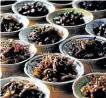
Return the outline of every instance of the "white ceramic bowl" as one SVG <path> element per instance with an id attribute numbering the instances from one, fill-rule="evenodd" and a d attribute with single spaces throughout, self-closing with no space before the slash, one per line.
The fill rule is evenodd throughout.
<path id="1" fill-rule="evenodd" d="M 57 16 L 58 13 L 62 13 L 67 12 L 74 11 L 78 13 L 82 13 L 84 15 L 83 19 L 85 20 L 85 23 L 80 25 L 70 26 L 62 26 L 68 29 L 69 30 L 69 34 L 71 37 L 72 33 L 74 35 L 78 35 L 75 33 L 79 33 L 82 34 L 84 33 L 80 31 L 83 30 L 84 30 L 86 24 L 92 21 L 93 19 L 93 15 L 89 12 L 85 10 L 76 8 L 63 8 L 65 9 L 61 9 L 53 12 L 49 14 L 48 14 L 46 18 L 49 23 L 57 25 L 57 24 L 54 23 L 53 18 Z"/>
<path id="2" fill-rule="evenodd" d="M 36 1 L 38 1 L 43 2 L 43 3 L 47 8 L 49 12 L 50 13 L 54 11 L 55 10 L 55 6 L 54 8 L 53 4 L 50 3 L 44 0 L 45 1 L 41 0 L 43 1 L 37 0 L 33 0 L 29 1 L 31 0 L 27 1 L 23 0 L 25 1 L 15 2 L 17 3 L 13 4 L 12 8 L 13 12 L 17 14 L 18 15 L 24 16 L 25 15 L 20 14 L 17 9 L 20 7 L 21 7 L 26 3 L 30 3 Z M 44 16 L 30 17 L 32 16 L 26 16 L 29 20 L 39 20 L 44 18 L 48 15 L 44 15 Z"/>
<path id="3" fill-rule="evenodd" d="M 71 7 L 72 6 L 72 2 L 68 3 L 61 4 L 52 2 L 49 1 L 56 1 L 54 0 L 46 0 L 53 4 L 56 8 L 63 8 L 69 6 Z"/>
<path id="4" fill-rule="evenodd" d="M 0 8 L 1 12 L 5 13 L 6 12 L 10 12 L 12 9 L 12 5 L 14 4 L 5 5 L 1 5 L 0 3 Z M 16 2 L 20 0 L 15 0 Z M 9 0 L 7 0 L 7 1 L 8 1 Z"/>
<path id="5" fill-rule="evenodd" d="M 1 36 L 14 36 L 19 33 L 19 32 L 25 28 L 29 25 L 29 21 L 26 17 L 22 16 L 19 16 L 15 14 L 11 13 L 5 13 L 0 16 L 2 16 L 6 17 L 11 16 L 15 17 L 19 22 L 23 24 L 23 27 L 20 29 L 15 31 L 9 32 L 0 32 Z"/>
<path id="6" fill-rule="evenodd" d="M 67 38 L 69 34 L 67 30 L 64 28 L 63 27 L 50 24 L 36 24 L 36 25 L 29 27 L 23 30 L 19 33 L 19 39 L 23 41 L 25 41 L 30 43 L 28 39 L 28 33 L 32 31 L 34 27 L 35 28 L 37 26 L 42 27 L 40 26 L 44 27 L 45 25 L 45 27 L 52 26 L 56 29 L 62 32 L 63 34 L 62 39 L 59 41 L 53 44 L 37 45 L 36 46 L 33 42 L 32 44 L 34 44 L 37 49 L 37 53 L 43 52 L 43 53 L 47 52 L 51 52 L 54 51 L 55 48 L 59 46 L 56 45 L 58 45 Z"/>
<path id="7" fill-rule="evenodd" d="M 82 87 L 83 86 L 90 81 L 89 80 L 88 78 L 87 80 L 87 76 L 90 75 L 102 76 L 106 76 L 106 73 L 101 73 L 97 72 L 95 73 L 90 73 L 86 75 L 82 76 L 75 80 L 75 81 L 72 86 L 74 96 L 77 98 L 86 98 L 84 97 L 83 97 L 80 90 Z"/>
<path id="8" fill-rule="evenodd" d="M 23 61 L 17 63 L 11 64 L 1 64 L 1 68 L 3 68 L 9 71 L 13 71 L 17 69 L 22 65 L 23 66 L 22 64 L 24 63 L 33 57 L 36 53 L 36 49 L 33 45 L 26 42 L 21 41 L 19 40 L 15 40 L 22 45 L 29 45 L 29 49 L 30 57 L 27 59 Z"/>
<path id="9" fill-rule="evenodd" d="M 34 84 L 34 85 L 38 87 L 38 89 L 44 93 L 45 95 L 45 97 L 43 98 L 50 98 L 50 92 L 46 85 L 41 82 L 37 80 L 35 80 L 31 78 L 18 76 L 16 77 L 12 77 L 4 78 L 0 80 L 1 82 L 0 81 L 1 85 L 1 87 L 2 89 L 4 85 L 12 80 L 18 81 L 25 80 L 29 81 L 29 82 Z M 1 98 L 3 98 L 2 96 Z M 0 88 L 0 90 L 1 90 L 1 89 Z"/>
<path id="10" fill-rule="evenodd" d="M 75 36 L 74 36 L 70 38 L 69 38 L 63 42 L 59 45 L 60 52 L 63 54 L 71 56 L 68 54 L 68 51 L 70 51 L 70 45 L 72 40 L 75 39 L 85 39 L 94 38 L 95 36 L 93 35 L 79 35 Z M 90 59 L 80 59 L 76 58 L 79 60 L 84 63 L 87 63 L 92 62 L 93 63 L 100 60 L 105 59 L 106 59 L 106 57 L 100 57 L 102 58 Z M 96 38 L 97 40 L 105 42 L 106 40 L 106 39 L 102 37 L 96 36 L 97 37 Z"/>
<path id="11" fill-rule="evenodd" d="M 33 75 L 33 67 L 36 66 L 34 62 L 34 60 L 39 59 L 40 59 L 44 56 L 48 54 L 42 54 L 44 55 L 40 55 L 36 56 L 30 60 L 25 64 L 24 70 L 25 74 L 32 78 L 37 79 L 41 81 L 46 84 L 53 85 L 61 85 L 71 83 L 75 81 L 75 79 L 69 81 L 61 82 L 50 82 L 44 81 L 40 79 L 39 79 Z M 76 69 L 78 73 L 77 76 L 77 78 L 81 76 L 81 74 L 82 76 L 84 72 L 84 68 L 82 63 L 76 59 L 72 57 L 65 55 L 63 56 L 70 58 L 72 60 L 74 60 L 74 64 L 76 65 Z M 58 55 L 56 56 L 61 55 L 63 54 L 55 53 L 55 55 Z"/>
<path id="12" fill-rule="evenodd" d="M 102 24 L 106 24 L 106 18 L 102 18 L 104 19 L 97 19 L 87 24 L 85 29 L 87 33 L 89 33 L 91 35 L 95 35 L 95 33 L 93 29 L 93 28 L 101 25 Z"/>
<path id="13" fill-rule="evenodd" d="M 100 18 L 102 18 L 106 16 L 106 9 L 102 10 L 94 11 L 90 11 L 94 16 L 95 19 Z M 73 0 L 72 4 L 73 8 L 80 8 L 79 5 L 80 2 L 83 1 L 88 1 L 86 0 Z M 92 1 L 94 0 L 90 0 Z"/>

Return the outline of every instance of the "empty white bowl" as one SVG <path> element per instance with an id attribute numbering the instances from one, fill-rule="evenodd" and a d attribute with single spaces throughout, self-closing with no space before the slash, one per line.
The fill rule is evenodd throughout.
<path id="1" fill-rule="evenodd" d="M 95 19 L 100 18 L 106 17 L 106 9 L 102 10 L 94 11 L 90 11 L 94 16 Z M 88 1 L 86 0 L 73 0 L 72 4 L 73 8 L 80 8 L 79 5 L 80 2 L 83 1 Z M 91 1 L 92 1 L 93 0 L 91 0 Z"/>
<path id="2" fill-rule="evenodd" d="M 25 16 L 23 15 L 18 12 L 18 8 L 21 7 L 23 7 L 24 4 L 33 2 L 38 1 L 42 2 L 46 7 L 48 9 L 49 13 L 48 14 L 54 11 L 55 10 L 55 6 L 54 8 L 53 4 L 50 3 L 44 0 L 45 1 L 41 0 L 43 1 L 37 0 L 33 0 L 29 1 L 31 0 L 27 1 L 23 0 L 25 1 L 15 2 L 17 3 L 13 4 L 12 8 L 13 12 L 17 14 L 18 15 Z M 34 16 L 36 17 L 26 16 L 29 20 L 39 20 L 46 17 L 48 15 L 43 15 L 45 16 L 36 16 L 38 17 Z M 36 14 L 37 14 L 37 13 L 36 12 Z"/>
<path id="3" fill-rule="evenodd" d="M 15 14 L 11 13 L 5 13 L 1 15 L 1 16 L 5 17 L 12 16 L 16 18 L 16 20 L 17 20 L 24 25 L 23 26 L 23 27 L 18 30 L 10 32 L 0 32 L 1 36 L 14 36 L 19 33 L 19 32 L 25 28 L 29 25 L 29 21 L 26 17 L 22 16 L 19 16 Z"/>
<path id="4" fill-rule="evenodd" d="M 19 81 L 26 80 L 33 84 L 37 87 L 39 87 L 37 88 L 45 94 L 45 97 L 43 98 L 50 98 L 50 92 L 46 85 L 41 82 L 37 80 L 35 80 L 31 78 L 18 76 L 16 77 L 12 77 L 4 78 L 0 80 L 1 82 L 0 81 L 1 85 L 1 88 L 3 88 L 3 86 L 12 80 Z M 2 96 L 1 98 L 3 98 Z M 1 89 L 0 88 L 0 90 L 1 90 Z"/>
<path id="5" fill-rule="evenodd" d="M 62 36 L 61 40 L 53 44 L 49 44 L 37 45 L 34 43 L 31 44 L 34 44 L 37 49 L 37 53 L 41 53 L 50 52 L 54 51 L 57 46 L 58 48 L 57 44 L 58 45 L 67 38 L 69 34 L 67 30 L 68 29 L 63 28 L 63 27 L 50 24 L 36 24 L 36 25 L 29 27 L 26 28 L 19 33 L 19 39 L 23 41 L 25 41 L 30 43 L 32 43 L 28 40 L 28 33 L 32 31 L 36 26 L 39 27 L 44 27 L 45 26 L 46 27 L 51 26 L 55 28 L 57 30 L 62 32 Z"/>

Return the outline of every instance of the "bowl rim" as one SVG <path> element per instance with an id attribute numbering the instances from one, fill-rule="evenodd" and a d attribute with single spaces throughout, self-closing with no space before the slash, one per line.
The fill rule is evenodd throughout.
<path id="1" fill-rule="evenodd" d="M 39 88 L 42 88 L 38 86 L 40 85 L 35 85 L 37 84 L 33 81 L 39 82 L 39 84 L 42 84 L 45 88 L 47 92 L 47 93 L 42 92 L 46 95 L 46 98 L 49 98 L 50 94 L 50 92 L 47 86 L 43 83 L 41 81 L 35 80 L 33 78 L 22 76 L 11 76 L 9 77 L 0 79 L 1 81 L 5 81 L 10 79 L 14 79 L 14 80 L 19 78 L 21 80 L 22 79 L 23 80 L 27 80 L 32 83 Z M 42 91 L 42 90 L 41 89 L 41 91 Z"/>
<path id="2" fill-rule="evenodd" d="M 104 71 L 103 73 L 99 72 L 92 72 L 94 73 L 89 73 L 85 75 L 80 76 L 80 77 L 75 80 L 72 86 L 73 93 L 76 98 L 79 98 L 76 93 L 75 88 L 76 84 L 78 80 L 85 77 L 89 75 L 93 75 L 91 74 L 96 75 L 106 75 L 106 73 Z"/>
<path id="3" fill-rule="evenodd" d="M 1 5 L 0 3 L 0 6 L 1 8 L 10 7 L 16 2 L 18 1 L 16 0 L 15 1 L 13 4 L 5 5 Z"/>
<path id="4" fill-rule="evenodd" d="M 63 4 L 63 6 L 72 4 L 72 1 L 69 2 L 71 3 L 61 4 L 57 3 L 59 4 L 52 2 L 52 4 L 57 5 L 58 5 L 62 6 Z M 47 1 L 51 3 L 49 0 L 47 0 Z M 50 0 L 52 1 L 54 0 Z"/>
<path id="5" fill-rule="evenodd" d="M 79 7 L 75 4 L 80 2 L 83 1 L 88 1 L 86 0 L 73 0 L 72 5 L 73 8 L 77 8 L 84 9 Z M 86 10 L 89 11 L 92 13 L 96 13 L 97 11 L 97 13 L 101 11 L 101 12 L 106 11 L 106 9 L 102 9 L 104 10 L 96 10 L 98 11 L 90 10 Z M 93 0 L 91 0 L 91 1 L 92 1 Z"/>
<path id="6" fill-rule="evenodd" d="M 41 47 L 52 46 L 60 43 L 66 39 L 69 35 L 69 33 L 67 29 L 61 26 L 59 26 L 52 24 L 47 23 L 45 24 L 36 24 L 28 27 L 22 30 L 19 34 L 19 39 L 22 40 L 21 37 L 21 33 L 25 30 L 33 27 L 40 26 L 52 26 L 57 29 L 62 31 L 63 34 L 66 34 L 66 37 L 63 38 L 63 37 L 57 42 L 52 44 L 48 44 L 38 45 L 33 42 L 32 44 L 36 45 L 37 47 Z M 28 43 L 32 43 L 30 42 L 28 41 Z M 25 41 L 24 39 L 23 41 Z M 66 32 L 63 32 L 64 31 Z"/>
<path id="7" fill-rule="evenodd" d="M 15 17 L 13 16 L 18 17 L 20 17 L 22 19 L 26 19 L 24 20 L 28 22 L 25 23 L 28 23 L 25 25 L 21 20 L 21 22 L 23 25 L 24 26 L 20 29 L 15 31 L 7 32 L 0 32 L 2 34 L 12 34 L 20 31 L 24 29 L 25 27 L 26 29 L 26 25 L 28 26 L 29 24 L 29 20 L 24 16 L 18 16 L 18 15 L 14 13 L 11 13 L 7 12 L 9 13 L 4 13 L 0 16 L 7 16 L 5 15 L 10 16 L 8 15 Z"/>
<path id="8" fill-rule="evenodd" d="M 54 5 L 49 2 L 44 0 L 45 1 L 37 0 L 30 0 L 32 1 L 28 0 L 27 1 L 23 0 L 24 1 L 19 1 L 13 4 L 12 7 L 13 12 L 17 14 L 18 15 L 26 17 L 32 19 L 43 18 L 47 16 L 50 12 L 51 11 L 51 12 L 55 11 L 55 9 Z M 47 8 L 49 12 L 45 15 L 43 16 L 26 16 L 19 13 L 16 8 L 17 4 L 31 2 L 35 2 L 38 1 L 48 4 L 47 6 L 46 4 L 46 8 Z M 51 10 L 48 9 L 48 5 L 50 5 L 52 10 Z"/>
<path id="9" fill-rule="evenodd" d="M 76 65 L 80 66 L 78 65 L 80 65 L 82 71 L 80 72 L 79 76 L 74 79 L 68 81 L 60 82 L 52 82 L 44 81 L 40 79 L 35 76 L 30 76 L 27 70 L 28 67 L 30 66 L 29 63 L 34 60 L 38 58 L 40 58 L 48 54 L 46 53 L 42 55 L 38 55 L 34 57 L 27 62 L 25 63 L 24 70 L 25 74 L 31 78 L 36 79 L 46 84 L 53 85 L 63 85 L 64 84 L 73 83 L 76 79 L 84 74 L 84 66 L 80 61 L 75 58 L 71 56 L 66 55 L 59 53 L 54 53 L 54 55 L 61 55 L 71 59 L 72 59 L 76 60 L 74 61 Z"/>
<path id="10" fill-rule="evenodd" d="M 89 38 L 96 37 L 98 39 L 102 39 L 100 40 L 106 41 L 106 38 L 100 37 L 102 36 L 89 35 L 77 35 L 72 37 L 71 37 L 67 39 L 59 45 L 59 49 L 62 54 L 64 54 L 63 49 L 61 48 L 65 47 L 63 45 L 65 44 L 69 41 L 73 39 L 79 38 L 80 39 L 83 37 Z M 103 57 L 92 59 L 83 59 L 75 58 L 78 59 L 80 61 L 95 61 L 100 60 L 106 58 L 106 56 L 103 56 Z M 73 55 L 72 57 L 74 57 Z M 68 54 L 67 53 L 67 55 L 68 55 Z M 69 56 L 70 56 L 70 55 L 69 54 Z"/>
<path id="11" fill-rule="evenodd" d="M 33 57 L 34 57 L 34 56 L 36 53 L 34 50 L 33 53 L 30 53 L 30 57 L 20 62 L 11 64 L 2 64 L 0 61 L 0 65 L 4 67 L 10 66 L 8 67 L 10 67 L 14 65 L 16 65 L 14 67 L 17 65 L 21 64 L 29 60 Z M 30 49 L 31 45 L 34 45 L 27 42 L 20 40 L 16 40 L 17 42 L 21 42 L 26 45 L 30 45 L 29 46 Z M 35 46 L 34 48 L 36 49 Z"/>
<path id="12" fill-rule="evenodd" d="M 77 8 L 62 8 L 64 9 L 59 9 L 54 11 L 54 12 L 49 13 L 46 17 L 46 20 L 51 24 L 57 25 L 58 24 L 55 24 L 57 23 L 51 22 L 50 18 L 50 14 L 51 15 L 60 11 L 66 11 L 71 10 L 69 11 L 74 10 L 78 10 L 83 11 L 81 13 L 85 12 L 88 13 L 91 18 L 90 17 L 90 21 L 83 24 L 72 26 L 63 26 L 61 27 L 69 28 L 73 28 L 82 26 L 87 24 L 92 21 L 93 21 L 94 17 L 92 13 L 83 9 Z M 58 25 L 58 27 L 59 26 L 60 26 L 62 25 Z M 84 18 L 84 20 L 85 20 L 85 19 Z"/>
<path id="13" fill-rule="evenodd" d="M 93 24 L 95 22 L 99 21 L 103 21 L 103 23 L 105 19 L 106 21 L 106 18 L 101 18 L 103 19 L 96 19 L 92 21 L 85 26 L 85 29 L 88 34 L 98 36 L 98 35 L 93 34 L 96 32 L 92 31 L 94 32 L 90 32 L 88 26 L 89 26 Z M 101 37 L 103 37 L 102 35 Z M 92 27 L 93 26 L 91 26 L 91 27 Z M 105 37 L 104 36 L 104 38 L 105 38 Z"/>

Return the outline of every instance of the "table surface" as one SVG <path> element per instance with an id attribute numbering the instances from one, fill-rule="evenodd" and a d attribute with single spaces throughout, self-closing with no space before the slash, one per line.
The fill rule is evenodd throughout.
<path id="1" fill-rule="evenodd" d="M 47 86 L 49 89 L 51 93 L 50 94 L 50 98 L 75 98 L 72 92 L 72 84 L 69 84 L 65 85 L 57 86 L 53 86 L 47 85 Z M 83 63 L 84 67 L 84 74 L 95 72 L 105 72 L 106 74 L 106 68 L 99 67 L 102 66 L 104 64 L 106 64 L 106 59 L 105 61 L 97 64 L 90 62 L 88 63 L 90 64 L 87 64 Z M 26 76 L 23 71 L 23 68 L 19 68 L 22 70 L 18 70 L 10 72 L 9 72 L 5 70 L 3 73 L 2 78 L 8 77 L 11 76 Z M 29 26 L 34 25 L 36 23 L 46 23 L 46 21 L 45 20 L 41 20 L 36 22 L 34 21 L 30 21 L 30 22 Z M 7 37 L 1 37 L 1 40 L 7 39 Z M 18 36 L 16 36 L 12 38 L 17 39 L 18 39 Z"/>

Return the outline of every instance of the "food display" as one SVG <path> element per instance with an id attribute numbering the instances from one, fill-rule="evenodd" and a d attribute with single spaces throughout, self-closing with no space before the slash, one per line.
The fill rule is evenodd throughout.
<path id="1" fill-rule="evenodd" d="M 41 91 L 39 90 L 37 86 L 34 85 L 36 84 L 33 84 L 26 80 L 14 81 L 16 80 L 11 80 L 11 81 L 5 84 L 2 89 L 2 94 L 3 98 L 45 98 L 45 94 Z"/>
<path id="2" fill-rule="evenodd" d="M 42 81 L 55 82 L 62 82 L 72 80 L 76 78 L 77 74 L 76 65 L 74 64 L 74 60 L 71 60 L 71 59 L 61 55 L 57 55 L 50 54 L 46 55 L 40 59 L 38 60 L 33 61 L 35 62 L 35 66 L 33 72 L 34 76 L 36 76 L 38 78 L 44 80 Z"/>
<path id="3" fill-rule="evenodd" d="M 68 26 L 73 26 L 78 25 L 86 23 L 85 22 L 83 18 L 83 14 L 82 13 L 78 13 L 73 11 L 69 12 L 66 12 L 62 13 L 64 12 L 58 13 L 57 17 L 56 15 L 53 20 L 55 24 L 56 23 L 57 25 Z"/>
<path id="4" fill-rule="evenodd" d="M 1 0 L 1 6 L 8 5 L 12 4 L 16 2 L 16 0 L 11 0 L 13 1 L 9 0 L 10 1 L 6 0 Z"/>
<path id="5" fill-rule="evenodd" d="M 55 1 L 52 0 L 48 2 L 50 2 L 60 4 L 65 4 L 73 2 L 71 1 L 73 0 L 67 1 L 57 1 L 53 0 Z"/>
<path id="6" fill-rule="evenodd" d="M 106 24 L 101 24 L 101 25 L 94 27 L 93 30 L 95 34 L 96 35 L 106 37 Z"/>
<path id="7" fill-rule="evenodd" d="M 3 64 L 11 64 L 18 63 L 29 58 L 30 57 L 29 48 L 29 47 L 30 46 L 21 44 L 15 40 L 9 39 L 11 40 L 7 40 L 1 41 L 1 45 L 0 50 L 1 51 L 0 56 L 0 63 Z"/>
<path id="8" fill-rule="evenodd" d="M 94 11 L 102 10 L 106 9 L 106 1 L 100 0 L 102 1 L 97 0 L 99 1 L 82 1 L 79 3 L 79 7 L 87 10 Z"/>
<path id="9" fill-rule="evenodd" d="M 82 59 L 94 59 L 106 56 L 106 42 L 103 42 L 96 39 L 96 37 L 92 38 L 86 39 L 73 39 L 71 42 L 70 47 L 70 51 L 69 49 L 68 54 L 77 58 Z"/>
<path id="10" fill-rule="evenodd" d="M 16 17 L 10 16 L 6 16 L 8 17 L 1 16 L 1 21 L 0 19 L 1 23 L 0 21 L 1 28 L 1 32 L 10 32 L 20 30 L 23 26 L 24 25 L 15 18 Z"/>
<path id="11" fill-rule="evenodd" d="M 103 76 L 89 75 L 88 77 L 87 75 L 87 80 L 88 78 L 89 82 L 83 85 L 80 91 L 81 91 L 82 94 L 84 98 L 106 98 L 106 76 L 105 75 Z"/>
<path id="12" fill-rule="evenodd" d="M 37 26 L 31 31 L 33 32 L 28 33 L 28 40 L 31 42 L 33 42 L 38 45 L 48 44 L 52 44 L 57 42 L 61 40 L 62 36 L 62 32 L 59 31 L 54 28 L 55 27 L 50 26 L 46 27 L 47 26 L 43 26 L 39 27 L 41 26 Z"/>
<path id="13" fill-rule="evenodd" d="M 49 11 L 48 10 L 44 4 L 42 3 L 44 2 L 37 1 L 35 2 L 29 3 L 25 3 L 23 6 L 18 8 L 18 12 L 23 15 L 28 16 L 36 17 L 39 16 L 43 16 L 47 15 Z"/>

